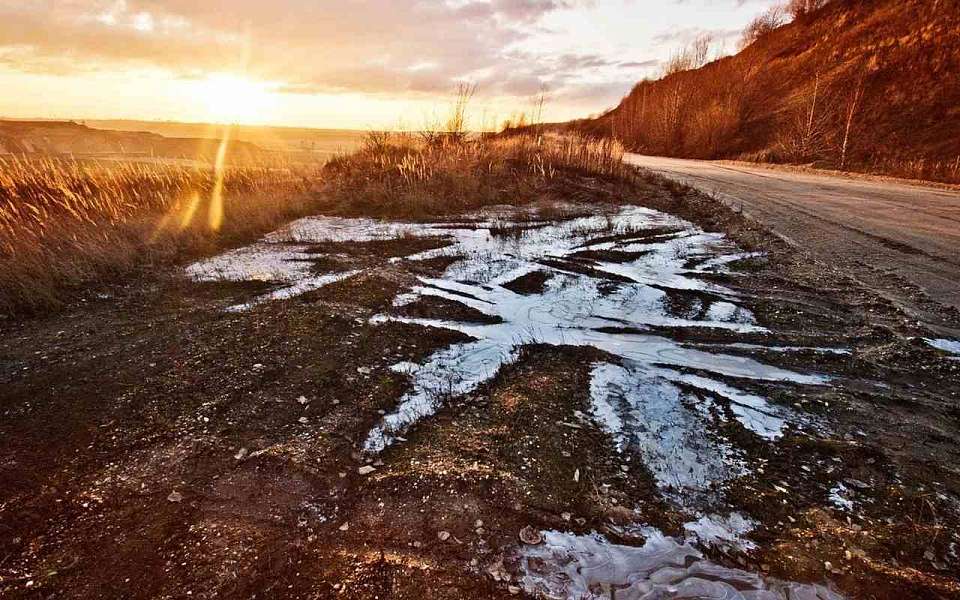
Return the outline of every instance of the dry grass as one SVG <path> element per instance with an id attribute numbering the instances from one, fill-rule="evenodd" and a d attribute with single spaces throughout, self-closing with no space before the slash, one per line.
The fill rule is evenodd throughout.
<path id="1" fill-rule="evenodd" d="M 420 136 L 394 134 L 374 137 L 357 153 L 334 160 L 326 167 L 324 187 L 331 210 L 344 214 L 418 218 L 468 211 L 495 204 L 520 205 L 555 196 L 562 196 L 569 200 L 598 198 L 577 196 L 590 194 L 589 179 L 598 182 L 595 194 L 602 194 L 601 185 L 628 185 L 635 181 L 636 171 L 622 162 L 623 147 L 616 141 L 554 136 L 482 136 L 471 139 L 425 139 Z"/>
<path id="2" fill-rule="evenodd" d="M 0 161 L 0 314 L 31 313 L 55 308 L 82 286 L 128 276 L 134 271 L 177 261 L 255 236 L 299 214 L 309 212 L 312 203 L 308 192 L 316 169 L 276 165 L 221 169 L 138 162 L 110 163 L 53 159 L 34 160 L 10 158 Z"/>
<path id="3" fill-rule="evenodd" d="M 553 137 L 443 135 L 433 134 L 371 134 L 361 151 L 320 166 L 190 167 L 159 163 L 101 163 L 84 161 L 10 159 L 0 162 L 0 314 L 38 313 L 55 308 L 91 285 L 122 280 L 142 271 L 180 262 L 255 238 L 298 216 L 323 211 L 341 214 L 418 218 L 459 212 L 493 204 L 522 204 L 552 196 L 569 200 L 610 199 L 636 178 L 636 170 L 621 163 L 623 148 L 616 142 Z"/>

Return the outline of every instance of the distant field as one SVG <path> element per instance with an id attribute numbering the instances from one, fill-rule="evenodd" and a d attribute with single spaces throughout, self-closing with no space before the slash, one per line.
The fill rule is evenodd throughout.
<path id="1" fill-rule="evenodd" d="M 7 155 L 96 159 L 187 164 L 207 164 L 216 160 L 224 135 L 230 139 L 225 161 L 232 164 L 261 165 L 266 161 L 278 160 L 307 163 L 324 162 L 338 155 L 350 154 L 361 146 L 365 132 L 341 130 L 323 130 L 128 121 L 91 121 L 85 122 L 42 120 L 0 120 L 0 156 Z"/>
<path id="2" fill-rule="evenodd" d="M 356 130 L 322 129 L 283 127 L 233 126 L 231 135 L 234 140 L 251 143 L 267 150 L 289 152 L 304 152 L 329 156 L 351 152 L 359 148 L 366 132 Z M 175 138 L 197 138 L 218 137 L 223 126 L 206 124 L 120 120 L 88 120 L 83 123 L 93 129 L 117 131 L 147 132 Z"/>

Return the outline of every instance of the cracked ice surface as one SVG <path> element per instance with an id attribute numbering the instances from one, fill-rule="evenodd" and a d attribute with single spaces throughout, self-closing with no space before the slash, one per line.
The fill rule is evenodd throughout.
<path id="1" fill-rule="evenodd" d="M 827 378 L 776 368 L 746 357 L 690 348 L 650 331 L 652 326 L 721 328 L 735 332 L 761 332 L 749 310 L 739 305 L 735 292 L 696 276 L 722 271 L 731 261 L 746 257 L 718 234 L 708 234 L 679 219 L 648 209 L 628 207 L 613 215 L 584 217 L 520 230 L 515 236 L 498 236 L 483 228 L 431 229 L 455 240 L 450 246 L 408 257 L 413 260 L 442 255 L 459 257 L 440 278 L 420 278 L 420 284 L 394 300 L 398 307 L 425 297 L 436 297 L 461 303 L 499 321 L 493 324 L 379 315 L 372 322 L 396 321 L 458 331 L 474 339 L 436 352 L 411 374 L 413 389 L 368 435 L 363 448 L 369 452 L 381 452 L 411 425 L 435 412 L 443 399 L 469 393 L 493 378 L 503 366 L 515 360 L 523 346 L 534 344 L 588 346 L 606 352 L 612 360 L 594 367 L 591 389 L 594 416 L 614 436 L 621 448 L 638 450 L 663 488 L 679 491 L 701 490 L 742 472 L 736 450 L 709 434 L 711 422 L 723 416 L 716 403 L 721 398 L 739 424 L 764 439 L 777 439 L 789 424 L 801 421 L 791 410 L 770 404 L 763 398 L 743 391 L 720 378 L 786 382 L 811 385 L 824 384 Z M 671 313 L 667 302 L 671 293 L 693 293 L 706 306 L 698 319 Z M 522 294 L 503 286 L 538 270 L 550 276 L 542 290 Z"/>

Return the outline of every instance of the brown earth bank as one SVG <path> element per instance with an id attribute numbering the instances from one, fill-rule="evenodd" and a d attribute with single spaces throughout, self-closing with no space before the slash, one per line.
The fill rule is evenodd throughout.
<path id="1" fill-rule="evenodd" d="M 390 260 L 443 245 L 435 240 L 400 237 L 389 242 L 317 244 L 317 270 L 363 268 L 363 274 L 287 300 L 263 303 L 241 313 L 223 310 L 272 288 L 268 283 L 192 283 L 177 270 L 96 290 L 61 314 L 0 324 L 0 595 L 6 598 L 172 598 L 195 597 L 388 598 L 494 598 L 525 594 L 515 562 L 523 529 L 598 532 L 626 545 L 640 543 L 624 526 L 641 522 L 678 536 L 685 516 L 662 495 L 645 465 L 616 451 L 608 433 L 589 419 L 589 371 L 602 353 L 589 347 L 527 345 L 515 361 L 474 392 L 452 398 L 379 456 L 359 452 L 365 435 L 412 385 L 408 377 L 388 367 L 404 361 L 421 362 L 433 352 L 466 339 L 464 334 L 401 322 L 371 323 L 372 316 L 392 312 L 394 298 L 423 277 L 438 277 L 453 259 L 442 257 L 415 263 Z M 750 389 L 825 423 L 816 434 L 790 433 L 770 444 L 728 424 L 729 433 L 762 468 L 739 479 L 721 494 L 760 525 L 750 535 L 757 549 L 703 548 L 713 562 L 791 581 L 827 583 L 852 598 L 960 598 L 957 555 L 960 483 L 960 362 L 920 340 L 933 335 L 854 277 L 774 237 L 756 224 L 682 185 L 652 179 L 612 193 L 585 179 L 577 194 L 584 213 L 616 209 L 615 198 L 677 214 L 710 230 L 724 230 L 743 248 L 765 253 L 739 262 L 732 273 L 711 278 L 737 293 L 771 334 L 755 336 L 759 344 L 845 347 L 852 353 L 778 352 L 747 346 L 729 351 L 786 368 L 815 369 L 834 378 L 833 385 L 811 389 L 753 383 Z M 719 330 L 662 326 L 657 332 L 691 347 L 751 340 Z M 455 301 L 420 301 L 404 308 L 407 316 L 472 318 L 469 309 Z M 845 512 L 827 499 L 831 489 L 845 481 L 859 509 Z M 689 312 L 699 298 L 674 291 L 666 309 L 674 315 Z M 546 282 L 529 276 L 511 286 L 517 294 L 536 293 Z M 562 219 L 571 212 L 534 204 L 536 220 Z M 658 229 L 642 234 L 651 240 L 671 233 Z M 577 257 L 583 270 L 599 255 Z"/>
<path id="2" fill-rule="evenodd" d="M 960 182 L 960 5 L 954 0 L 836 0 L 762 36 L 737 54 L 717 60 L 699 68 L 675 72 L 657 80 L 638 83 L 619 105 L 604 115 L 559 126 L 620 139 L 633 151 L 653 155 L 709 159 L 721 158 L 805 164 L 930 180 Z"/>

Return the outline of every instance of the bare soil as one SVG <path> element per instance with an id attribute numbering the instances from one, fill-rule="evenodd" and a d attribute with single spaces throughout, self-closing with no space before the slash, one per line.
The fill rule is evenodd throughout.
<path id="1" fill-rule="evenodd" d="M 481 390 L 450 403 L 377 458 L 359 454 L 364 435 L 411 385 L 389 365 L 420 360 L 465 336 L 401 323 L 368 324 L 420 275 L 439 275 L 449 259 L 418 263 L 418 273 L 388 258 L 425 249 L 430 243 L 413 239 L 381 244 L 344 244 L 338 257 L 343 264 L 377 265 L 364 274 L 287 301 L 266 303 L 243 313 L 222 310 L 249 298 L 263 286 L 191 283 L 174 272 L 96 292 L 61 315 L 0 324 L 0 594 L 5 598 L 264 598 L 501 598 L 518 593 L 509 557 L 523 527 L 599 532 L 615 540 L 636 516 L 670 534 L 678 534 L 683 518 L 661 496 L 643 464 L 625 464 L 600 428 L 574 415 L 587 410 L 591 349 L 533 346 Z M 851 348 L 851 355 L 765 352 L 762 360 L 785 367 L 813 364 L 837 383 L 803 396 L 781 387 L 760 390 L 772 400 L 821 417 L 827 425 L 820 437 L 790 435 L 772 444 L 737 440 L 767 466 L 725 493 L 761 526 L 752 536 L 760 548 L 752 552 L 712 550 L 711 559 L 791 581 L 828 582 L 852 598 L 960 598 L 958 539 L 960 476 L 960 362 L 916 339 L 933 334 L 848 271 L 818 261 L 701 194 L 650 186 L 632 200 L 729 232 L 741 245 L 767 254 L 741 263 L 723 284 L 744 295 L 761 324 L 774 331 L 764 342 Z M 724 343 L 730 335 L 713 330 L 663 328 L 662 333 L 691 344 Z M 457 303 L 432 302 L 407 307 L 416 315 L 472 317 Z M 828 502 L 828 490 L 842 481 L 856 493 L 858 511 L 842 512 Z M 520 293 L 545 285 L 534 275 L 514 283 Z"/>

